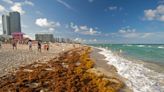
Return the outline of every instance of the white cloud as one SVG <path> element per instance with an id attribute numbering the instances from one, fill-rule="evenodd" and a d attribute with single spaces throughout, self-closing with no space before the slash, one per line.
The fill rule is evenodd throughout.
<path id="1" fill-rule="evenodd" d="M 86 40 L 81 38 L 78 38 L 78 37 L 73 40 L 76 42 L 80 42 L 81 43 L 86 42 Z"/>
<path id="2" fill-rule="evenodd" d="M 74 23 L 70 23 L 70 28 L 73 29 L 74 32 L 86 35 L 96 35 L 102 33 L 98 31 L 93 28 L 86 26 L 87 25 L 81 26 L 75 25 Z"/>
<path id="3" fill-rule="evenodd" d="M 127 27 L 122 28 L 117 32 L 122 33 L 135 33 L 136 31 L 136 29 L 132 28 L 131 29 L 128 25 Z"/>
<path id="4" fill-rule="evenodd" d="M 150 20 L 154 20 L 155 17 L 156 19 L 156 11 L 154 10 L 148 9 L 150 10 L 146 10 L 144 11 L 146 19 Z"/>
<path id="5" fill-rule="evenodd" d="M 7 11 L 4 6 L 0 5 L 0 13 L 3 13 Z"/>
<path id="6" fill-rule="evenodd" d="M 26 0 L 24 2 L 24 4 L 32 6 L 34 6 L 34 3 L 30 1 Z"/>
<path id="7" fill-rule="evenodd" d="M 142 38 L 147 38 L 152 36 L 153 35 L 155 34 L 153 33 L 142 33 L 141 39 Z M 140 34 L 141 34 L 141 33 L 140 32 Z"/>
<path id="8" fill-rule="evenodd" d="M 108 7 L 108 10 L 117 10 L 119 8 L 116 6 L 112 6 Z"/>
<path id="9" fill-rule="evenodd" d="M 80 29 L 84 30 L 88 30 L 88 27 L 86 26 L 80 26 Z"/>
<path id="10" fill-rule="evenodd" d="M 56 28 L 60 26 L 61 24 L 58 22 L 49 21 L 45 18 L 38 18 L 37 20 L 36 18 L 35 24 L 42 28 L 45 28 L 49 30 L 50 31 L 54 31 L 55 29 Z"/>
<path id="11" fill-rule="evenodd" d="M 12 11 L 16 11 L 22 14 L 22 15 L 26 13 L 25 12 L 22 8 L 22 4 L 17 2 L 18 3 L 14 3 L 12 7 L 10 8 Z"/>
<path id="12" fill-rule="evenodd" d="M 124 8 L 117 6 L 110 6 L 104 9 L 106 10 L 103 10 L 107 12 L 108 11 L 120 11 Z M 114 16 L 114 15 L 113 14 L 113 16 Z"/>
<path id="13" fill-rule="evenodd" d="M 117 34 L 125 38 L 135 38 L 139 36 L 139 35 L 140 34 L 136 33 L 136 29 L 132 28 L 129 26 L 122 28 L 117 32 L 120 34 Z"/>
<path id="14" fill-rule="evenodd" d="M 11 11 L 16 11 L 20 13 L 21 13 L 21 15 L 25 14 L 25 9 L 24 11 L 23 6 L 27 5 L 32 6 L 34 6 L 34 3 L 28 0 L 26 0 L 22 2 L 15 2 L 11 0 L 2 0 L 6 3 L 11 5 L 9 5 Z"/>
<path id="15" fill-rule="evenodd" d="M 163 21 L 164 23 L 164 5 L 159 5 L 155 8 L 157 9 L 152 9 L 144 10 L 145 18 L 145 19 L 150 20 L 154 20 Z"/>
<path id="16" fill-rule="evenodd" d="M 119 29 L 117 33 L 112 33 L 109 35 L 107 36 L 111 36 L 112 34 L 112 36 L 120 38 L 121 36 L 121 38 L 132 39 L 136 39 L 140 38 L 143 39 L 141 38 L 147 39 L 145 38 L 149 38 L 155 33 L 147 32 L 137 32 L 135 28 L 132 28 L 128 26 L 123 28 L 120 29 L 120 31 Z"/>
<path id="17" fill-rule="evenodd" d="M 11 0 L 1 0 L 4 1 L 6 3 L 11 4 L 15 3 Z"/>
<path id="18" fill-rule="evenodd" d="M 56 0 L 57 2 L 63 5 L 67 8 L 73 10 L 74 10 L 69 4 L 62 0 Z"/>

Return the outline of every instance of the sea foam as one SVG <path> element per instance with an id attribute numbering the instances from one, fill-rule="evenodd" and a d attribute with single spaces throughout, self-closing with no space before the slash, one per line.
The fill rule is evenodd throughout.
<path id="1" fill-rule="evenodd" d="M 154 71 L 144 67 L 142 64 L 139 64 L 126 59 L 117 55 L 115 55 L 112 51 L 102 48 L 98 48 L 102 50 L 102 51 L 98 53 L 105 55 L 107 62 L 108 60 L 108 64 L 110 64 L 114 65 L 117 69 L 119 74 L 127 79 L 126 82 L 127 86 L 131 88 L 135 92 L 164 92 L 164 74 L 155 72 Z"/>
<path id="2" fill-rule="evenodd" d="M 137 47 L 145 47 L 145 45 L 137 45 Z"/>
<path id="3" fill-rule="evenodd" d="M 164 46 L 158 46 L 158 48 L 163 49 L 164 49 Z"/>

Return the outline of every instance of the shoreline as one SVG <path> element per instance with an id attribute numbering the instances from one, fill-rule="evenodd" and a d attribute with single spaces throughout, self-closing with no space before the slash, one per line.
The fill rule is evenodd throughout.
<path id="1" fill-rule="evenodd" d="M 136 58 L 135 59 L 131 57 L 125 56 L 127 55 L 119 54 L 116 53 L 117 56 L 124 58 L 135 63 L 143 65 L 145 65 L 143 66 L 155 72 L 162 73 L 164 73 L 164 64 L 160 63 L 152 62 L 153 61 L 148 61 L 140 60 Z M 115 52 L 114 51 L 114 53 L 115 53 Z"/>
<path id="2" fill-rule="evenodd" d="M 99 52 L 103 51 L 97 48 L 93 47 L 92 48 L 92 54 L 91 52 L 90 56 L 93 60 L 95 62 L 95 66 L 94 67 L 103 73 L 107 76 L 114 77 L 118 78 L 125 83 L 125 82 L 127 79 L 122 76 L 118 74 L 117 69 L 116 67 L 110 64 L 106 64 L 108 63 L 108 61 L 104 59 L 107 58 L 103 55 L 99 53 Z M 124 88 L 121 89 L 120 92 L 133 92 L 131 88 L 130 88 L 125 84 Z"/>
<path id="3" fill-rule="evenodd" d="M 111 50 L 99 49 L 102 50 L 101 54 L 105 56 L 107 61 L 110 61 L 106 64 L 110 64 L 115 66 L 118 70 L 120 75 L 128 79 L 126 82 L 127 85 L 134 90 L 138 91 L 147 92 L 158 91 L 162 91 L 162 92 L 164 91 L 163 86 L 164 88 L 164 74 L 157 72 L 146 67 L 140 62 L 139 64 L 136 60 L 135 62 L 131 60 L 125 59 L 127 58 L 122 57 L 115 53 L 114 54 Z"/>

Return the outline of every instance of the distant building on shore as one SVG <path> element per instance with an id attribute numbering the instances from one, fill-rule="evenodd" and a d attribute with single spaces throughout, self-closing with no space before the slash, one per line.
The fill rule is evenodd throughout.
<path id="1" fill-rule="evenodd" d="M 54 41 L 52 42 L 64 43 L 76 43 L 76 42 L 68 38 L 54 38 Z"/>
<path id="2" fill-rule="evenodd" d="M 53 42 L 53 34 L 50 34 L 46 33 L 48 34 L 42 33 L 38 34 L 35 34 L 35 40 L 45 42 Z"/>
<path id="3" fill-rule="evenodd" d="M 21 32 L 21 26 L 20 17 L 20 13 L 18 12 L 10 12 L 7 14 L 2 15 L 2 20 L 3 34 L 6 35 L 10 35 L 15 32 Z"/>
<path id="4" fill-rule="evenodd" d="M 38 41 L 47 42 L 51 42 L 64 43 L 77 43 L 68 38 L 56 38 L 58 37 L 54 38 L 53 35 L 54 34 L 42 33 L 38 33 L 40 34 L 35 34 L 35 40 Z"/>

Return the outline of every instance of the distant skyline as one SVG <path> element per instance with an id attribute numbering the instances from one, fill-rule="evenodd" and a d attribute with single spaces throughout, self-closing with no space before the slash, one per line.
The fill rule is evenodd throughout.
<path id="1" fill-rule="evenodd" d="M 1 0 L 0 3 L 0 34 L 2 34 L 2 14 L 5 14 L 10 11 L 17 11 L 21 13 L 21 17 L 22 31 L 24 33 L 28 36 L 34 39 L 35 33 L 53 33 L 55 37 L 61 37 L 74 39 L 78 41 L 81 41 L 85 43 L 136 43 L 134 44 L 141 43 L 151 43 L 149 44 L 160 43 L 158 44 L 164 43 L 164 0 Z"/>

